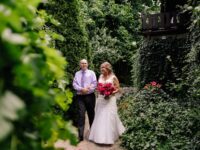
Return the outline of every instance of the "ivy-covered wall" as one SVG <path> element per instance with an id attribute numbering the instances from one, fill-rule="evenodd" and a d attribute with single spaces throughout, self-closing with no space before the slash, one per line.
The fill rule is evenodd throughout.
<path id="1" fill-rule="evenodd" d="M 156 81 L 162 84 L 166 83 L 167 81 L 176 82 L 181 75 L 182 73 L 182 69 L 184 66 L 186 62 L 185 61 L 186 56 L 190 49 L 190 43 L 187 37 L 187 35 L 177 37 L 173 36 L 166 37 L 166 39 L 158 38 L 154 38 L 150 39 L 146 38 L 143 43 L 139 53 L 140 53 L 139 64 L 140 64 L 139 69 L 139 75 L 138 77 L 140 82 L 140 87 L 142 87 L 147 83 L 151 82 L 152 81 Z"/>
<path id="2" fill-rule="evenodd" d="M 49 3 L 45 5 L 45 9 L 57 19 L 61 24 L 59 28 L 54 28 L 55 29 L 57 33 L 61 34 L 65 37 L 65 41 L 56 41 L 56 48 L 57 48 L 62 51 L 68 62 L 68 68 L 67 72 L 69 72 L 69 78 L 72 79 L 75 72 L 79 69 L 79 65 L 78 64 L 81 58 L 87 58 L 90 62 L 90 46 L 89 46 L 87 33 L 85 29 L 85 25 L 84 25 L 80 11 L 80 5 L 78 0 L 68 0 L 70 1 L 62 0 L 50 0 L 50 2 Z M 53 28 L 52 26 L 50 27 Z"/>

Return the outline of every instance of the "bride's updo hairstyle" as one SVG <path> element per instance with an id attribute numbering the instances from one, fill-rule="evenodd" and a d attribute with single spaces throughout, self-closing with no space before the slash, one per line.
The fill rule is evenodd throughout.
<path id="1" fill-rule="evenodd" d="M 108 71 L 110 75 L 111 74 L 113 73 L 113 72 L 111 64 L 109 62 L 105 62 L 100 65 L 102 66 L 103 64 Z"/>

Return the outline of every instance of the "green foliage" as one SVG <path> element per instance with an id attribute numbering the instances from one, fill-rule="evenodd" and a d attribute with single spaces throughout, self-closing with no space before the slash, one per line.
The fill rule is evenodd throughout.
<path id="1" fill-rule="evenodd" d="M 188 92 L 194 102 L 194 106 L 196 103 L 196 101 L 199 105 L 200 93 L 200 88 L 199 90 L 200 84 L 200 2 L 194 1 L 197 2 L 193 4 L 192 11 L 192 22 L 190 27 L 191 33 L 190 40 L 191 38 L 192 43 L 192 47 L 190 52 L 188 55 L 187 63 L 188 61 L 189 63 L 189 65 L 185 68 L 190 71 L 189 72 L 186 76 L 186 83 L 189 85 Z"/>
<path id="2" fill-rule="evenodd" d="M 23 1 L 25 0 L 10 1 L 1 1 L 0 6 L 0 53 L 0 102 L 1 106 L 0 111 L 0 145 L 1 149 L 12 149 L 10 150 L 18 149 L 22 150 L 33 149 L 53 149 L 54 142 L 60 138 L 63 139 L 68 139 L 74 144 L 76 143 L 76 139 L 73 133 L 72 128 L 69 122 L 65 122 L 62 117 L 53 113 L 53 106 L 57 105 L 63 110 L 68 110 L 68 105 L 72 99 L 72 93 L 67 89 L 65 89 L 67 83 L 66 81 L 68 77 L 65 77 L 65 69 L 67 62 L 60 52 L 51 47 L 55 39 L 63 40 L 63 37 L 48 29 L 45 25 L 47 23 L 59 24 L 57 21 L 43 11 L 37 11 L 36 8 L 40 1 L 32 0 Z M 57 84 L 57 86 L 53 86 L 53 82 Z"/>
<path id="3" fill-rule="evenodd" d="M 85 25 L 82 18 L 80 10 L 80 5 L 78 0 L 69 0 L 71 1 L 62 0 L 56 1 L 58 0 L 51 0 L 46 4 L 45 3 L 44 7 L 54 18 L 58 20 L 61 24 L 58 29 L 56 26 L 48 26 L 52 29 L 58 33 L 65 37 L 65 41 L 56 41 L 55 45 L 63 54 L 66 59 L 67 59 L 69 67 L 67 69 L 68 74 L 70 81 L 71 81 L 75 72 L 75 71 L 79 69 L 79 65 L 78 64 L 80 60 L 81 59 L 85 58 L 89 60 L 90 63 L 91 57 L 91 50 L 88 41 L 87 33 L 85 29 Z"/>
<path id="4" fill-rule="evenodd" d="M 119 105 L 120 114 L 127 129 L 125 134 L 122 137 L 122 144 L 127 150 L 154 149 L 162 150 L 171 149 L 179 149 L 183 150 L 194 149 L 200 149 L 200 136 L 199 132 L 200 130 L 199 126 L 200 122 L 200 105 L 199 101 L 200 97 L 200 92 L 199 87 L 200 87 L 199 46 L 199 4 L 191 6 L 187 5 L 184 6 L 186 10 L 191 10 L 192 14 L 191 27 L 190 25 L 191 36 L 176 38 L 158 39 L 154 38 L 153 40 L 144 41 L 140 50 L 140 54 L 139 65 L 135 64 L 140 67 L 139 79 L 140 87 L 145 87 L 135 95 L 131 95 L 124 98 Z M 165 90 L 169 92 L 170 90 L 170 95 L 161 89 L 150 84 L 144 85 L 152 80 L 159 81 L 163 84 Z M 166 87 L 165 83 L 169 84 Z"/>
<path id="5" fill-rule="evenodd" d="M 160 9 L 161 1 L 159 0 L 153 0 L 151 1 L 151 5 L 149 5 L 149 6 L 144 3 L 143 5 L 144 7 L 144 11 L 143 9 L 142 13 L 147 14 L 153 14 L 160 13 Z"/>
<path id="6" fill-rule="evenodd" d="M 199 105 L 194 108 L 183 106 L 178 103 L 162 90 L 156 87 L 152 92 L 152 87 L 151 90 L 147 89 L 143 89 L 135 95 L 129 96 L 124 98 L 119 105 L 119 109 L 122 120 L 126 127 L 126 131 L 122 138 L 122 146 L 129 150 L 154 149 L 160 150 L 173 149 L 180 149 L 184 150 L 193 149 L 199 149 L 200 147 L 199 143 L 200 139 L 199 131 L 200 129 L 198 125 L 200 122 L 199 115 L 200 117 Z"/>
<path id="7" fill-rule="evenodd" d="M 187 37 L 173 38 L 167 37 L 169 38 L 163 39 L 154 39 L 150 40 L 148 39 L 143 41 L 141 48 L 140 47 L 139 62 L 140 66 L 138 75 L 140 87 L 144 86 L 144 84 L 154 80 L 164 84 L 169 81 L 176 82 L 181 76 L 183 67 L 185 66 L 186 62 L 185 60 L 187 55 L 190 50 L 190 43 Z"/>
<path id="8" fill-rule="evenodd" d="M 113 38 L 109 35 L 106 34 L 107 30 L 105 29 L 100 29 L 96 31 L 95 36 L 91 39 L 91 43 L 92 47 L 96 50 L 93 53 L 93 60 L 96 73 L 97 72 L 99 72 L 99 65 L 103 62 L 108 61 L 113 64 L 115 63 L 121 58 L 120 51 L 117 51 L 115 44 L 116 44 L 117 40 L 118 39 Z"/>
<path id="9" fill-rule="evenodd" d="M 89 43 L 84 20 L 80 5 L 81 1 L 77 0 L 72 0 L 68 1 L 64 0 L 49 0 L 47 4 L 41 5 L 41 8 L 43 8 L 56 19 L 60 22 L 59 28 L 58 26 L 48 24 L 48 28 L 55 31 L 65 37 L 65 41 L 55 41 L 55 47 L 59 49 L 63 54 L 65 58 L 68 62 L 68 66 L 66 70 L 67 71 L 68 79 L 67 83 L 68 82 L 72 83 L 72 81 L 74 74 L 78 69 L 79 71 L 79 61 L 84 58 L 88 59 L 89 63 L 89 67 L 93 68 L 91 49 Z M 56 113 L 61 115 L 67 120 L 71 119 L 72 120 L 74 125 L 77 125 L 77 110 L 76 97 L 73 97 L 73 102 L 69 105 L 66 107 L 70 107 L 67 111 L 63 111 L 63 110 L 56 106 L 55 111 Z M 69 86 L 71 87 L 71 83 Z"/>
<path id="10" fill-rule="evenodd" d="M 190 26 L 191 35 L 190 37 L 192 44 L 192 48 L 190 53 L 189 54 L 188 61 L 190 62 L 194 62 L 199 64 L 200 62 L 200 37 L 199 39 L 200 35 L 200 2 L 194 1 L 195 2 L 192 6 L 186 5 L 186 10 L 192 11 L 192 15 L 191 18 L 192 22 Z"/>
<path id="11" fill-rule="evenodd" d="M 1 127 L 0 134 L 0 142 L 5 137 L 13 130 L 13 126 L 11 122 L 9 121 L 14 121 L 20 118 L 19 117 L 18 111 L 24 108 L 24 104 L 21 99 L 20 99 L 15 95 L 12 93 L 8 91 L 1 97 L 0 105 L 1 103 L 0 110 L 0 123 Z"/>
<path id="12" fill-rule="evenodd" d="M 139 48 L 135 51 L 137 52 L 133 55 L 132 55 L 131 59 L 132 63 L 131 67 L 132 65 L 131 73 L 132 85 L 137 88 L 139 89 L 140 84 L 140 80 L 141 80 L 139 75 L 140 73 L 140 61 L 139 63 L 140 57 Z M 141 47 L 141 43 L 140 45 L 139 47 Z M 138 42 L 140 43 L 142 42 Z"/>
<path id="13" fill-rule="evenodd" d="M 120 81 L 126 84 L 131 84 L 130 80 L 131 75 L 132 57 L 135 54 L 140 37 L 138 33 L 140 26 L 140 12 L 142 12 L 145 6 L 141 4 L 152 5 L 152 1 L 146 1 L 136 0 L 132 1 L 108 0 L 110 1 L 104 0 L 97 0 L 93 1 L 82 1 L 81 6 L 81 10 L 89 37 L 90 44 L 94 54 L 92 59 L 96 69 L 98 69 L 101 63 L 106 60 L 111 62 L 116 73 Z"/>
<path id="14" fill-rule="evenodd" d="M 189 5 L 185 5 L 183 9 L 186 11 L 190 10 L 192 14 L 191 19 L 191 23 L 190 28 L 191 36 L 189 37 L 191 42 L 191 48 L 188 54 L 187 55 L 185 62 L 187 62 L 183 69 L 181 78 L 179 80 L 179 84 L 171 83 L 169 84 L 169 88 L 173 94 L 181 100 L 179 101 L 187 101 L 191 105 L 196 106 L 194 105 L 199 105 L 200 93 L 199 86 L 200 88 L 200 28 L 199 23 L 200 19 L 199 16 L 200 10 L 198 9 L 200 5 L 199 3 L 198 5 L 196 3 Z"/>
<path id="15" fill-rule="evenodd" d="M 185 102 L 183 103 L 187 102 L 189 104 L 187 105 L 195 106 L 200 105 L 200 100 L 199 102 L 200 96 L 200 88 L 199 90 L 200 84 L 200 66 L 198 65 L 190 65 L 190 68 L 184 69 L 185 73 L 184 71 L 183 77 L 179 79 L 179 83 L 178 84 L 172 83 L 174 82 L 168 83 L 167 89 L 169 89 L 170 93 L 178 98 L 178 100 L 180 103 Z M 188 65 L 187 67 L 189 67 Z"/>

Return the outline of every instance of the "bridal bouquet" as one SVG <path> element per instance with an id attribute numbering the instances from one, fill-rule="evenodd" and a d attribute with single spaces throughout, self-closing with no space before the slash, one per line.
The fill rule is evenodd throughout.
<path id="1" fill-rule="evenodd" d="M 113 92 L 115 89 L 111 83 L 107 83 L 103 84 L 104 83 L 98 83 L 97 90 L 98 90 L 100 94 L 105 96 L 105 99 L 109 98 L 109 97 Z"/>

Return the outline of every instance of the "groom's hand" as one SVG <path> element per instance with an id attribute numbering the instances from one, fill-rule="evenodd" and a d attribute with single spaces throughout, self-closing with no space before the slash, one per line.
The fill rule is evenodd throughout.
<path id="1" fill-rule="evenodd" d="M 83 88 L 81 91 L 82 94 L 87 94 L 89 92 L 89 88 Z"/>

